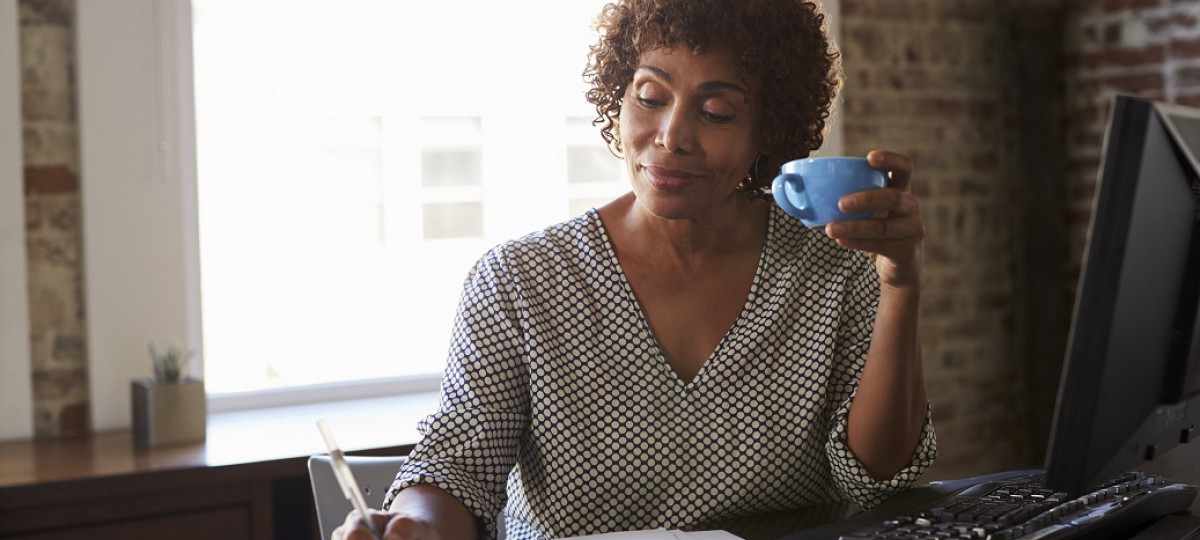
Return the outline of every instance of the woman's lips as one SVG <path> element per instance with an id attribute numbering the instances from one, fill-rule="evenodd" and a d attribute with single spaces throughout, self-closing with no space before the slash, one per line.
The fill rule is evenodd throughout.
<path id="1" fill-rule="evenodd" d="M 664 191 L 679 191 L 687 188 L 693 184 L 700 176 L 689 172 L 656 165 L 643 165 L 643 168 L 649 181 L 654 188 Z"/>

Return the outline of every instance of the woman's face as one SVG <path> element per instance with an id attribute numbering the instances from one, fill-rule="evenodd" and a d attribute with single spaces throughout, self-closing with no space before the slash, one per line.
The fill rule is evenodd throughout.
<path id="1" fill-rule="evenodd" d="M 759 100 L 743 79 L 741 65 L 732 47 L 718 47 L 696 56 L 687 47 L 677 47 L 644 52 L 624 97 L 620 113 L 620 137 L 636 198 L 651 214 L 668 219 L 700 218 L 723 205 L 731 204 L 738 195 L 735 191 L 758 155 L 757 133 Z"/>

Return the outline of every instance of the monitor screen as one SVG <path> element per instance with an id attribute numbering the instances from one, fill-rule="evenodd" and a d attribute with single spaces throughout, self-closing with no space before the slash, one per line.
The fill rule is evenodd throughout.
<path id="1" fill-rule="evenodd" d="M 1200 251 L 1197 230 L 1197 195 L 1200 191 L 1200 110 L 1119 96 L 1114 101 L 1104 145 L 1104 151 L 1046 461 L 1048 487 L 1077 494 L 1189 440 L 1200 413 L 1200 351 L 1196 312 L 1199 302 Z"/>

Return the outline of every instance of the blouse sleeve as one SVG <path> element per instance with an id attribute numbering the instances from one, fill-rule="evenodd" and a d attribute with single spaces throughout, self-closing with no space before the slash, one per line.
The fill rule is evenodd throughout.
<path id="1" fill-rule="evenodd" d="M 850 404 L 857 390 L 871 340 L 878 303 L 878 277 L 873 264 L 866 255 L 856 254 L 845 293 L 833 375 L 830 379 L 829 402 L 833 409 L 830 418 L 830 433 L 826 445 L 826 452 L 836 486 L 843 496 L 865 509 L 875 506 L 891 495 L 910 488 L 937 457 L 937 444 L 928 406 L 920 438 L 908 465 L 890 479 L 882 481 L 874 479 L 850 449 L 847 440 L 847 421 Z"/>
<path id="2" fill-rule="evenodd" d="M 506 502 L 506 482 L 517 458 L 519 444 L 530 422 L 529 380 L 518 296 L 513 291 L 512 277 L 506 273 L 500 247 L 485 255 L 467 277 L 454 324 L 448 362 L 442 381 L 438 410 L 417 425 L 422 438 L 409 456 L 388 493 L 384 507 L 388 508 L 398 492 L 407 487 L 420 484 L 436 486 L 459 498 L 477 519 L 480 536 L 487 538 L 496 538 L 496 518 Z"/>

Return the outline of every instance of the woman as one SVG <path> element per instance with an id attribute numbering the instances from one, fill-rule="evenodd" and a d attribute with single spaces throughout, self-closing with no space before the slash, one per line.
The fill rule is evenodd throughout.
<path id="1" fill-rule="evenodd" d="M 922 381 L 916 329 L 923 228 L 909 185 L 911 165 L 904 156 L 878 150 L 868 155 L 869 163 L 890 173 L 890 188 L 844 197 L 842 210 L 874 210 L 876 219 L 832 224 L 822 233 L 807 229 L 761 195 L 781 163 L 806 156 L 818 146 L 838 82 L 837 59 L 821 28 L 823 18 L 811 2 L 767 0 L 623 0 L 604 9 L 586 73 L 604 137 L 626 161 L 633 191 L 580 217 L 494 248 L 479 261 L 465 283 L 438 411 L 420 424 L 423 437 L 389 493 L 390 512 L 372 516 L 390 537 L 459 539 L 496 535 L 496 516 L 503 508 L 509 538 L 559 537 L 623 530 L 682 527 L 729 516 L 785 509 L 847 497 L 865 507 L 911 485 L 937 453 Z M 353 514 L 339 533 L 348 538 L 369 538 Z"/>

